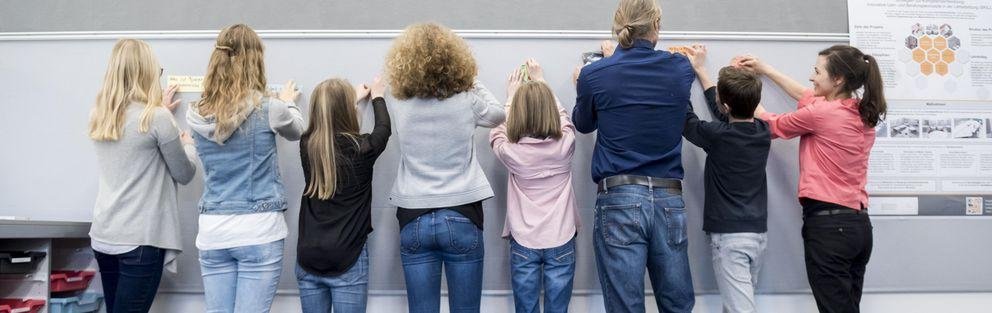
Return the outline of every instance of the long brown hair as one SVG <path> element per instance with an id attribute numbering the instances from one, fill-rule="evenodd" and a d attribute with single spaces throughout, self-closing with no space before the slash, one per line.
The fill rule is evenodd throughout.
<path id="1" fill-rule="evenodd" d="M 345 80 L 338 78 L 325 80 L 316 86 L 311 95 L 309 122 L 308 128 L 303 135 L 306 141 L 306 151 L 309 161 L 310 173 L 305 173 L 310 178 L 305 190 L 304 195 L 321 199 L 329 199 L 335 194 L 338 176 L 337 169 L 337 149 L 335 143 L 335 134 L 341 134 L 345 135 L 357 144 L 356 138 L 360 130 L 360 126 L 357 118 L 356 95 L 352 85 Z"/>
<path id="2" fill-rule="evenodd" d="M 207 72 L 203 82 L 204 91 L 195 107 L 202 116 L 213 116 L 216 120 L 217 126 L 214 140 L 220 142 L 226 140 L 259 103 L 266 90 L 266 80 L 264 66 L 264 48 L 260 38 L 251 28 L 243 24 L 235 24 L 222 30 L 217 39 L 209 61 Z"/>
<path id="3" fill-rule="evenodd" d="M 873 56 L 862 53 L 859 49 L 848 45 L 839 44 L 820 51 L 818 55 L 826 57 L 826 71 L 831 78 L 843 78 L 844 83 L 841 87 L 842 92 L 853 94 L 859 89 L 863 89 L 858 109 L 862 122 L 869 127 L 874 127 L 883 119 L 887 109 L 886 101 L 884 96 L 883 83 L 879 68 L 876 60 Z"/>
<path id="4" fill-rule="evenodd" d="M 516 144 L 522 137 L 530 137 L 540 139 L 552 138 L 557 140 L 562 137 L 559 113 L 556 100 L 552 91 L 545 83 L 537 81 L 530 81 L 521 84 L 515 93 L 509 111 L 509 116 L 506 122 L 508 140 Z"/>
<path id="5" fill-rule="evenodd" d="M 89 127 L 89 137 L 94 140 L 101 141 L 115 141 L 120 138 L 124 126 L 126 109 L 132 101 L 144 104 L 144 109 L 140 116 L 139 132 L 145 132 L 149 130 L 154 108 L 162 106 L 162 91 L 158 81 L 161 69 L 153 54 L 149 45 L 143 41 L 132 39 L 121 39 L 114 46 L 107 70 L 104 77 L 104 81 L 90 116 Z"/>
<path id="6" fill-rule="evenodd" d="M 619 44 L 622 48 L 630 48 L 636 39 L 644 38 L 653 32 L 658 32 L 661 15 L 661 9 L 655 0 L 621 0 L 615 12 L 612 30 L 616 36 Z"/>

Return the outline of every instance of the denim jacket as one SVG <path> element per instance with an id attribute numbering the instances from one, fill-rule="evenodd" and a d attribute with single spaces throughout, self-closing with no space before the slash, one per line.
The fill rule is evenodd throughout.
<path id="1" fill-rule="evenodd" d="M 299 109 L 293 102 L 284 102 L 274 98 L 263 97 L 259 106 L 251 110 L 237 129 L 226 138 L 214 138 L 215 122 L 213 117 L 203 117 L 192 107 L 187 114 L 187 120 L 193 130 L 192 136 L 195 142 L 198 155 L 204 167 L 204 191 L 199 204 L 200 214 L 232 215 L 286 210 L 288 206 L 285 194 L 285 189 L 281 181 L 276 148 L 276 133 L 290 140 L 298 140 L 303 130 L 303 120 Z"/>

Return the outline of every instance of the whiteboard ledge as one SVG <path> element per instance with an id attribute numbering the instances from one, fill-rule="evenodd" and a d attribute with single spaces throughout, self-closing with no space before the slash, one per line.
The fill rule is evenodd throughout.
<path id="1" fill-rule="evenodd" d="M 215 39 L 219 30 L 192 30 L 190 31 L 85 31 L 63 32 L 0 32 L 0 41 L 49 41 L 72 40 L 114 40 L 120 38 L 151 39 Z M 687 40 L 767 41 L 849 42 L 848 33 L 799 33 L 777 32 L 692 32 L 662 31 L 660 35 L 662 39 Z M 574 31 L 562 30 L 558 31 L 538 30 L 455 30 L 458 34 L 465 38 L 476 39 L 595 39 L 599 40 L 612 38 L 609 31 Z M 257 30 L 261 38 L 291 39 L 389 39 L 399 35 L 402 30 Z"/>

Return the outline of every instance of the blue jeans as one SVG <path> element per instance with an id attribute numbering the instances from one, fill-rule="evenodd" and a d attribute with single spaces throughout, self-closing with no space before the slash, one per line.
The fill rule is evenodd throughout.
<path id="1" fill-rule="evenodd" d="M 686 221 L 684 203 L 679 190 L 633 185 L 622 185 L 599 192 L 596 202 L 594 233 L 594 246 L 600 283 L 603 289 L 604 303 L 607 312 L 644 312 L 644 274 L 647 269 L 659 310 L 663 312 L 691 312 L 694 305 L 694 293 L 687 252 Z"/>
<path id="2" fill-rule="evenodd" d="M 199 257 L 204 287 L 206 310 L 209 313 L 269 312 L 278 284 L 282 269 L 284 240 L 278 240 L 270 243 L 213 250 L 200 250 Z"/>
<path id="3" fill-rule="evenodd" d="M 303 313 L 332 313 L 332 306 L 335 313 L 350 313 L 365 312 L 367 306 L 369 257 L 367 247 L 364 247 L 358 259 L 346 272 L 336 276 L 320 276 L 309 273 L 297 264 L 295 271 L 298 283 Z"/>
<path id="4" fill-rule="evenodd" d="M 442 263 L 447 279 L 450 312 L 480 312 L 484 250 L 482 230 L 465 217 L 455 211 L 445 209 L 435 211 L 421 216 L 405 225 L 400 232 L 400 247 L 409 309 L 409 313 L 439 312 Z"/>
<path id="5" fill-rule="evenodd" d="M 523 246 L 511 239 L 511 279 L 516 313 L 540 313 L 539 300 L 541 295 L 542 279 L 544 292 L 544 312 L 567 312 L 572 290 L 575 267 L 575 238 L 558 247 L 543 249 L 531 249 Z"/>
<path id="6" fill-rule="evenodd" d="M 108 313 L 122 312 L 148 312 L 156 294 L 162 275 L 165 253 L 165 249 L 149 246 L 140 246 L 132 251 L 117 255 L 111 255 L 94 251 L 95 257 L 98 263 L 105 298 L 105 302 Z"/>

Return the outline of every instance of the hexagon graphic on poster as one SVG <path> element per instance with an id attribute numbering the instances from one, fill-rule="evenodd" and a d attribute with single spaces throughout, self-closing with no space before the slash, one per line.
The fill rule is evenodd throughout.
<path id="1" fill-rule="evenodd" d="M 959 72 L 960 66 L 959 62 L 962 58 L 960 54 L 961 40 L 955 36 L 952 26 L 948 24 L 931 24 L 923 25 L 915 22 L 910 28 L 909 35 L 904 38 L 904 49 L 899 54 L 906 56 L 899 59 L 907 64 L 906 68 L 914 68 L 911 72 L 926 75 L 945 76 L 949 74 L 960 76 Z"/>

